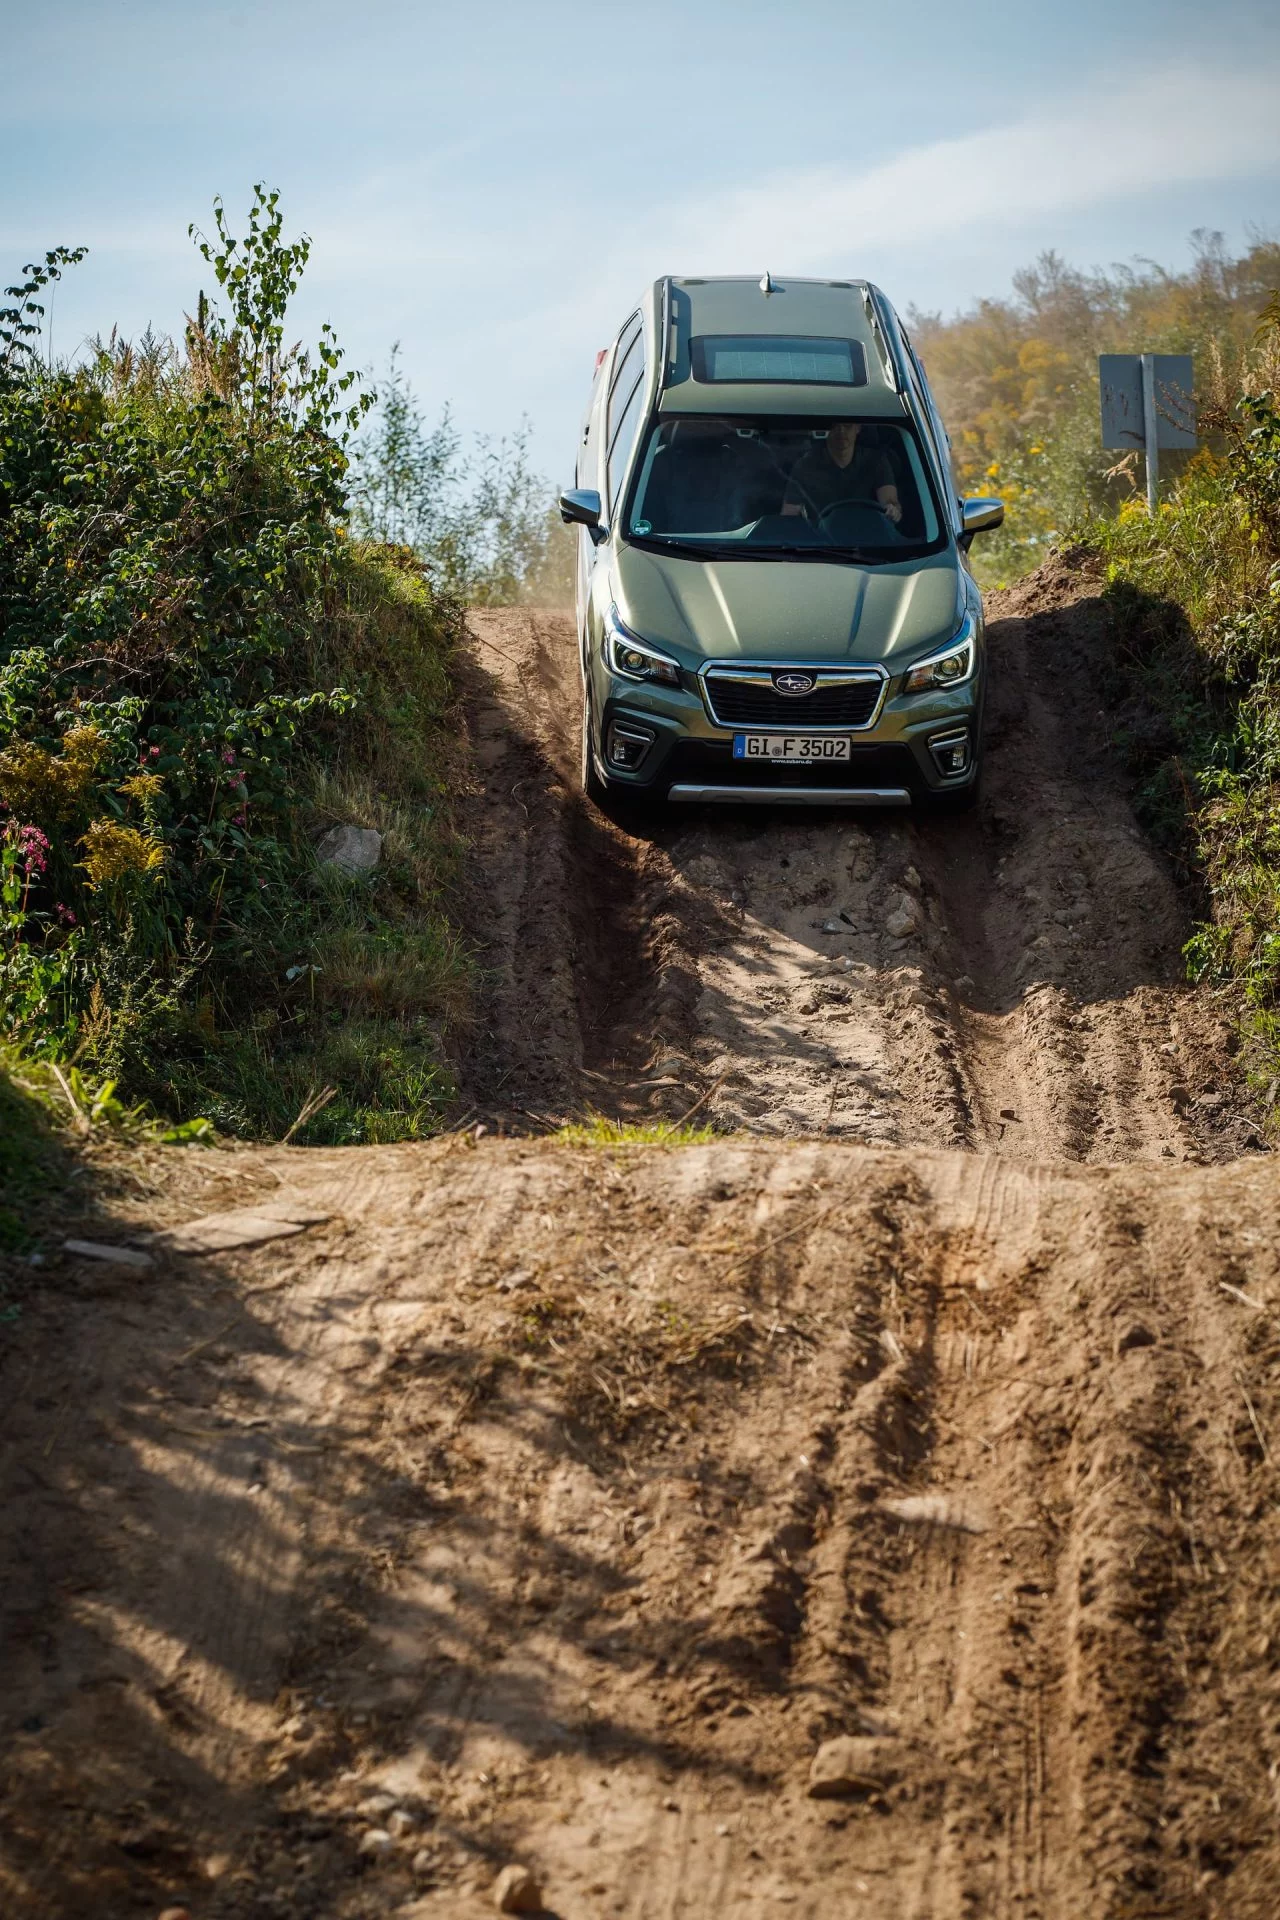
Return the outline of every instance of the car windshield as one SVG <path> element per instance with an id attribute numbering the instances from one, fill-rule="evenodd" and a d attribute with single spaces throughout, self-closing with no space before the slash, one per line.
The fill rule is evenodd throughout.
<path id="1" fill-rule="evenodd" d="M 625 523 L 629 537 L 657 544 L 741 553 L 744 558 L 783 553 L 818 557 L 831 552 L 884 562 L 907 558 L 936 546 L 942 536 L 937 506 L 912 429 L 882 420 L 668 416 L 653 425 L 638 470 Z"/>

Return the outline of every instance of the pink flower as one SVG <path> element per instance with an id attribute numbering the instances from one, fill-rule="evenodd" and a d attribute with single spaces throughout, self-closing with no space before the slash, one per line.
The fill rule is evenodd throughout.
<path id="1" fill-rule="evenodd" d="M 149 757 L 152 759 L 159 759 L 161 752 L 161 748 L 157 745 L 149 748 Z"/>
<path id="2" fill-rule="evenodd" d="M 61 901 L 55 904 L 55 910 L 61 923 L 66 926 L 73 927 L 77 924 L 77 915 Z"/>
<path id="3" fill-rule="evenodd" d="M 238 827 L 243 828 L 247 826 L 247 813 L 243 810 L 233 816 L 232 823 Z"/>
<path id="4" fill-rule="evenodd" d="M 221 757 L 224 764 L 228 766 L 234 765 L 236 756 L 235 751 L 232 747 L 228 746 L 223 750 Z"/>
<path id="5" fill-rule="evenodd" d="M 11 822 L 5 831 L 5 839 L 16 851 L 28 881 L 35 875 L 44 873 L 47 868 L 50 843 L 41 830 L 34 825 L 18 826 Z"/>

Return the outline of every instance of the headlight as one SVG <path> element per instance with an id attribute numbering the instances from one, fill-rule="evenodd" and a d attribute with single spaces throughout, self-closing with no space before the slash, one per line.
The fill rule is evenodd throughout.
<path id="1" fill-rule="evenodd" d="M 640 640 L 623 625 L 615 607 L 611 608 L 605 624 L 606 660 L 611 670 L 621 676 L 638 681 L 655 681 L 674 686 L 680 685 L 680 675 L 677 663 Z"/>
<path id="2" fill-rule="evenodd" d="M 971 677 L 975 662 L 975 633 L 973 618 L 967 615 L 960 631 L 947 647 L 918 663 L 907 672 L 903 684 L 903 692 L 910 693 L 946 688 L 964 683 Z"/>

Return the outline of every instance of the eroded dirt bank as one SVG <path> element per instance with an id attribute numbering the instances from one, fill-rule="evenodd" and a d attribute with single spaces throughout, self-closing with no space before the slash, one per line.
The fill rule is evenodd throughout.
<path id="1" fill-rule="evenodd" d="M 1186 906 L 1137 826 L 1108 736 L 1098 680 L 1106 641 L 1097 577 L 1062 558 L 989 606 L 992 665 L 986 788 L 978 814 L 966 820 L 703 809 L 621 829 L 576 795 L 578 678 L 571 616 L 515 611 L 477 615 L 478 739 L 486 790 L 475 810 L 485 888 L 474 917 L 495 982 L 472 1076 L 477 1103 L 490 1118 L 517 1128 L 544 1112 L 680 1113 L 720 1081 L 706 1108 L 723 1125 L 780 1137 L 814 1132 L 876 1144 L 955 1145 L 1026 1158 L 1094 1161 L 1227 1159 L 1262 1144 L 1228 1056 L 1228 1030 L 1208 999 L 1186 987 L 1181 950 L 1190 930 Z"/>
<path id="2" fill-rule="evenodd" d="M 194 1920 L 479 1918 L 504 1861 L 533 1865 L 559 1920 L 847 1920 L 1272 1920 L 1280 1861 L 1279 1198 L 1218 1014 L 1181 980 L 1187 910 L 1135 826 L 1095 696 L 1101 632 L 1095 582 L 1062 562 L 993 607 L 990 786 L 969 821 L 703 813 L 624 832 L 576 794 L 577 698 L 571 626 L 554 614 L 476 618 L 473 928 L 484 943 L 485 994 L 464 1067 L 464 1106 L 490 1130 L 415 1148 L 142 1154 L 119 1160 L 70 1224 L 98 1241 L 274 1196 L 324 1221 L 272 1245 L 120 1269 L 53 1258 L 0 1347 L 1 1913 L 16 1920 L 138 1920 L 179 1904 Z M 734 1136 L 702 1147 L 592 1151 L 528 1137 L 571 1115 L 678 1116 L 698 1103 Z M 861 1741 L 840 1799 L 810 1798 L 809 1766 L 831 1736 Z"/>
<path id="3" fill-rule="evenodd" d="M 35 1310 L 4 1360 L 5 1688 L 2 1910 L 12 1916 L 143 1916 L 180 1901 L 194 1916 L 480 1916 L 504 1860 L 533 1864 L 561 1920 L 770 1916 L 1183 1916 L 1268 1920 L 1275 1910 L 1280 1644 L 1275 1477 L 1279 1219 L 1271 1167 L 1052 1169 L 967 1153 L 742 1142 L 662 1152 L 457 1140 L 434 1147 L 270 1156 L 257 1168 L 330 1221 L 270 1250 L 169 1263 L 143 1279 L 84 1270 Z M 838 1802 L 807 1797 L 808 1767 L 821 1740 L 861 1735 L 864 1781 Z"/>

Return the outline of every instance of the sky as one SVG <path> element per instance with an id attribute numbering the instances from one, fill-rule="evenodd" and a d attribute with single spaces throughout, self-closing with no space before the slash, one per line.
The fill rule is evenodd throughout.
<path id="1" fill-rule="evenodd" d="M 93 332 L 178 331 L 210 276 L 187 235 L 190 222 L 209 230 L 215 194 L 238 232 L 255 181 L 279 188 L 288 231 L 306 230 L 314 246 L 289 333 L 308 341 L 328 319 L 352 360 L 377 374 L 394 342 L 429 421 L 448 403 L 465 433 L 503 434 L 528 417 L 535 463 L 551 482 L 568 483 L 596 349 L 610 340 L 648 282 L 663 273 L 763 272 L 873 277 L 898 306 L 950 313 L 1008 288 L 1014 271 L 1050 247 L 1082 267 L 1142 257 L 1183 266 L 1195 228 L 1219 229 L 1237 250 L 1256 232 L 1280 239 L 1280 8 L 1259 1 L 1027 0 L 920 0 L 896 6 L 853 0 L 652 0 L 644 7 L 470 1 L 201 0 L 0 0 L 0 285 L 53 244 L 87 245 L 90 255 L 56 290 L 53 350 L 72 355 Z"/>

